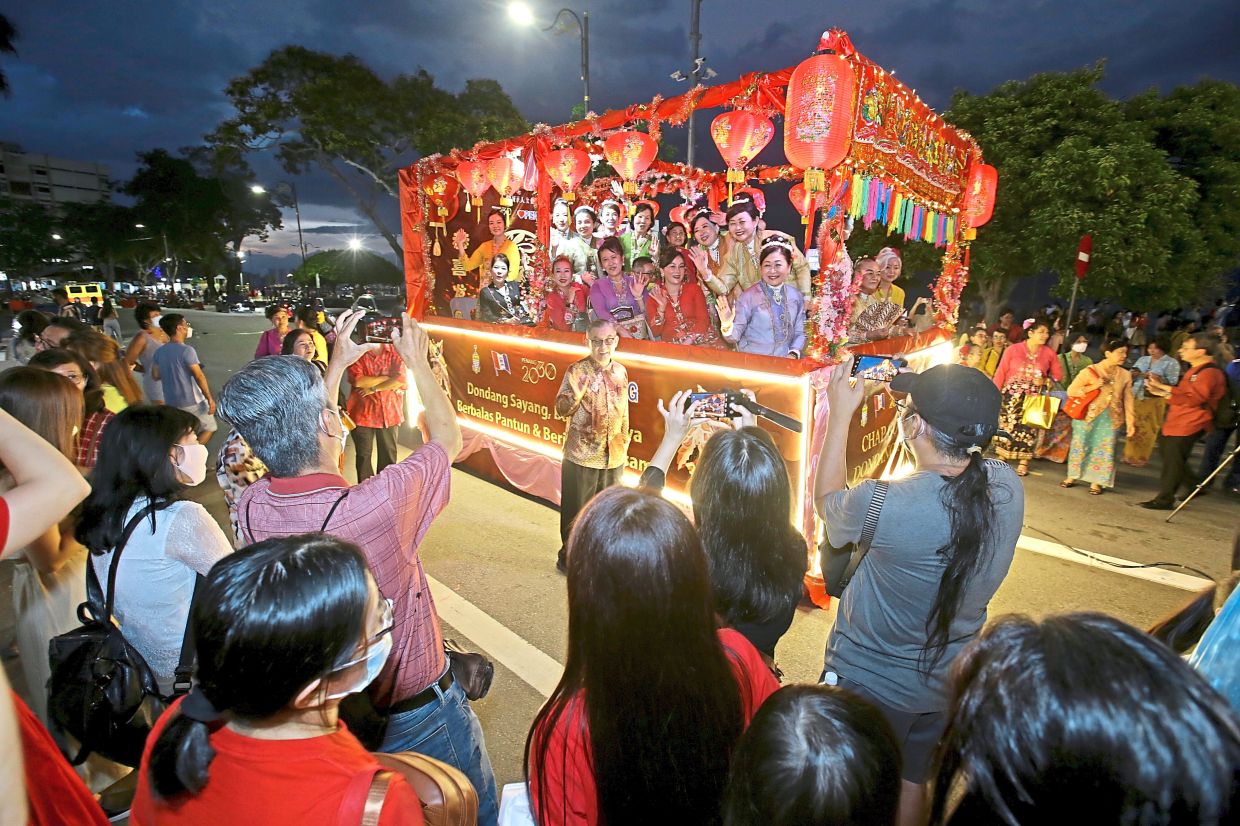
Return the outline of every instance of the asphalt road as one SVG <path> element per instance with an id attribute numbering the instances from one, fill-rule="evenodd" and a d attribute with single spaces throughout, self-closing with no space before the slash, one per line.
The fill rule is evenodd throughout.
<path id="1" fill-rule="evenodd" d="M 445 634 L 498 660 L 492 693 L 477 706 L 500 784 L 517 781 L 521 775 L 521 756 L 529 724 L 557 677 L 556 668 L 564 656 L 567 618 L 564 579 L 554 570 L 554 554 L 559 545 L 557 512 L 542 502 L 514 494 L 454 470 L 452 502 L 434 524 L 421 550 L 445 624 Z M 1240 503 L 1216 494 L 1192 503 L 1170 526 L 1165 515 L 1134 506 L 1153 495 L 1157 485 L 1156 467 L 1138 470 L 1120 466 L 1117 492 L 1092 498 L 1083 488 L 1060 490 L 1063 467 L 1037 461 L 1027 483 L 1025 538 L 1009 575 L 991 604 L 992 616 L 1013 612 L 1037 615 L 1075 611 L 1102 611 L 1143 628 L 1190 597 L 1189 590 L 1049 556 L 1045 552 L 1065 545 L 1141 563 L 1171 560 L 1216 577 L 1227 572 Z M 252 357 L 259 333 L 268 326 L 262 316 L 233 316 L 189 311 L 196 332 L 191 342 L 197 349 L 212 387 L 217 388 Z M 822 647 L 835 611 L 803 607 L 779 646 L 778 659 L 788 681 L 812 681 L 820 671 Z M 229 529 L 222 496 L 212 477 L 192 493 Z M 127 336 L 133 333 L 132 317 L 122 321 Z M 214 453 L 222 439 L 222 433 L 210 443 Z M 345 464 L 352 475 L 352 454 Z"/>

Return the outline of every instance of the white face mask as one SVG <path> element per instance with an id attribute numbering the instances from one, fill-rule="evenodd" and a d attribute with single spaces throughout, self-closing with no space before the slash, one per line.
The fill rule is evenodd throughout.
<path id="1" fill-rule="evenodd" d="M 187 445 L 179 444 L 174 454 L 181 458 L 173 458 L 173 464 L 177 471 L 187 480 L 190 486 L 197 486 L 205 480 L 207 471 L 208 448 L 204 445 L 198 444 Z"/>
<path id="2" fill-rule="evenodd" d="M 361 691 L 374 681 L 382 670 L 392 650 L 392 637 L 391 633 L 386 633 L 381 638 L 370 645 L 364 658 L 347 663 L 336 670 L 338 672 L 351 667 L 360 662 L 365 662 L 364 673 L 350 684 L 338 687 L 336 691 L 326 696 L 327 700 L 338 699 Z"/>
<path id="3" fill-rule="evenodd" d="M 1088 346 L 1088 342 L 1078 342 L 1073 344 L 1071 349 L 1078 354 L 1086 352 Z"/>
<path id="4" fill-rule="evenodd" d="M 159 328 L 159 323 L 162 316 L 158 315 L 152 315 L 149 319 L 148 326 L 151 328 Z"/>
<path id="5" fill-rule="evenodd" d="M 187 329 L 185 338 L 187 339 L 192 338 L 193 334 L 194 331 L 192 327 L 188 327 Z"/>

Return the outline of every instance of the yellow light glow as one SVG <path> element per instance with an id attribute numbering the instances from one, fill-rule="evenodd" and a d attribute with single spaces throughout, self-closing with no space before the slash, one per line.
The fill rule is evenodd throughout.
<path id="1" fill-rule="evenodd" d="M 798 386 L 804 384 L 804 377 L 762 372 L 743 368 L 729 367 L 647 354 L 626 352 L 622 349 L 617 351 L 615 358 L 622 363 L 638 363 L 672 368 L 696 374 L 719 376 L 725 379 L 746 380 L 761 384 L 780 384 L 786 386 Z M 583 345 L 572 345 L 559 342 L 512 336 L 487 331 L 467 330 L 435 323 L 422 323 L 422 328 L 445 335 L 451 334 L 465 337 L 472 341 L 481 339 L 500 343 L 510 347 L 561 353 L 585 358 L 589 350 Z"/>
<path id="2" fill-rule="evenodd" d="M 508 5 L 508 14 L 511 21 L 520 26 L 531 26 L 534 22 L 534 16 L 529 6 L 521 2 L 513 2 Z"/>

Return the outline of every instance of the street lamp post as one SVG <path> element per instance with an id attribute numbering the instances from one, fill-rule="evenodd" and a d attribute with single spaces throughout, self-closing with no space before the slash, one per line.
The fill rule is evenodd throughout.
<path id="1" fill-rule="evenodd" d="M 287 187 L 290 193 L 295 213 L 299 243 L 299 249 L 303 270 L 306 262 L 306 246 L 304 240 L 300 215 L 299 200 L 295 185 L 288 181 L 279 181 L 275 186 L 277 190 L 281 187 Z M 256 184 L 251 187 L 251 191 L 256 194 L 262 194 L 266 192 L 265 188 L 260 185 Z M 316 290 L 320 288 L 319 278 L 316 273 Z"/>
<path id="2" fill-rule="evenodd" d="M 675 81 L 688 81 L 691 89 L 696 88 L 701 80 L 710 80 L 716 76 L 716 72 L 705 64 L 705 59 L 700 54 L 700 12 L 702 0 L 690 0 L 691 6 L 690 32 L 689 36 L 692 52 L 692 65 L 688 75 L 679 69 L 669 76 Z M 687 122 L 687 153 L 686 162 L 688 166 L 694 166 L 695 150 L 695 134 L 694 130 L 695 112 L 691 110 Z"/>
<path id="3" fill-rule="evenodd" d="M 588 11 L 584 11 L 580 16 L 574 11 L 568 8 L 562 8 L 557 13 L 551 25 L 541 30 L 550 32 L 558 25 L 561 17 L 567 13 L 577 23 L 581 36 L 581 73 L 580 78 L 583 83 L 583 101 L 584 105 L 583 118 L 590 110 L 589 77 L 589 16 Z M 530 26 L 534 24 L 534 17 L 532 12 L 526 4 L 521 2 L 514 2 L 509 4 L 508 10 L 510 18 L 519 25 Z"/>

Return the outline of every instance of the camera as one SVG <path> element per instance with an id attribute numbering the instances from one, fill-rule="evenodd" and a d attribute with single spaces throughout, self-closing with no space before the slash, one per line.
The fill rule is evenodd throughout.
<path id="1" fill-rule="evenodd" d="M 368 313 L 359 320 L 353 331 L 351 338 L 356 343 L 392 343 L 392 331 L 401 329 L 402 321 L 400 317 L 391 317 L 376 313 Z"/>

